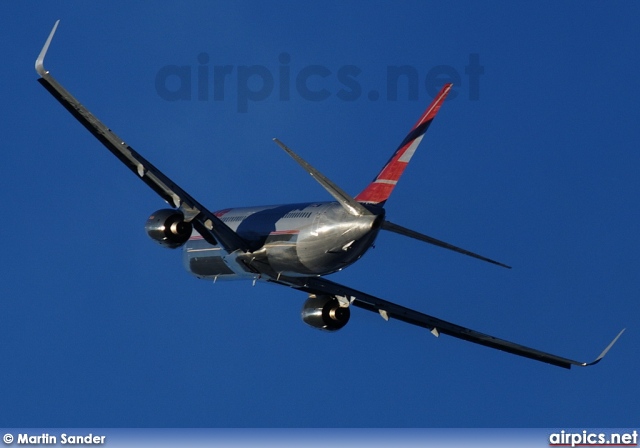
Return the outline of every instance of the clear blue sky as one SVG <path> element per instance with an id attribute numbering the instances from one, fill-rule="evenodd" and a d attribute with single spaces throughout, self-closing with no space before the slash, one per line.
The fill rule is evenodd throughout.
<path id="1" fill-rule="evenodd" d="M 0 5 L 2 72 L 3 159 L 0 168 L 4 205 L 0 329 L 0 420 L 6 426 L 128 427 L 199 426 L 602 427 L 638 426 L 640 251 L 639 213 L 640 167 L 637 75 L 640 69 L 640 7 L 637 3 L 401 2 L 322 2 L 308 7 L 296 2 L 75 2 L 60 3 L 4 2 Z M 370 181 L 430 101 L 426 83 L 430 73 L 457 77 L 456 98 L 446 101 L 388 204 L 388 219 L 512 265 L 509 271 L 392 234 L 381 234 L 373 251 L 333 280 L 477 330 L 573 358 L 591 361 L 623 326 L 628 330 L 600 365 L 568 371 L 428 332 L 356 308 L 348 326 L 333 335 L 315 331 L 300 322 L 303 293 L 267 284 L 201 282 L 183 271 L 180 252 L 161 249 L 142 230 L 147 216 L 165 204 L 112 156 L 37 83 L 33 63 L 56 18 L 62 20 L 45 64 L 53 75 L 120 136 L 211 209 L 331 198 L 270 140 L 278 137 L 347 191 L 356 194 Z M 168 101 L 157 89 L 157 76 L 166 65 L 187 66 L 192 75 L 191 100 Z M 410 99 L 401 83 L 397 100 L 387 97 L 387 67 L 407 65 L 419 75 L 417 99 Z M 272 91 L 262 90 L 262 100 L 243 103 L 240 72 L 250 65 L 273 77 Z M 317 64 L 329 74 L 309 78 L 308 88 L 328 91 L 328 98 L 313 102 L 295 85 L 298 74 Z M 213 98 L 215 66 L 232 66 L 223 86 L 224 98 Z M 199 70 L 209 74 L 209 99 L 199 100 Z M 360 93 L 340 81 L 340 69 L 352 74 Z M 475 54 L 482 74 L 465 73 Z M 165 88 L 175 91 L 180 87 L 176 76 L 166 79 Z M 339 97 L 340 88 L 353 95 L 351 101 Z M 255 76 L 249 89 L 262 89 Z"/>

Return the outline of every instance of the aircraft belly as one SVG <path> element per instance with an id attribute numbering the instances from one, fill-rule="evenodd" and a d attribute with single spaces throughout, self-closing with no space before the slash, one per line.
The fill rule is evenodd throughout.
<path id="1" fill-rule="evenodd" d="M 193 275 L 199 278 L 214 280 L 230 280 L 243 279 L 255 277 L 255 274 L 248 272 L 240 267 L 233 259 L 233 255 L 228 255 L 220 246 L 213 246 L 202 239 L 196 238 L 188 242 L 183 251 L 183 261 L 185 269 Z"/>
<path id="2" fill-rule="evenodd" d="M 266 261 L 274 272 L 281 274 L 292 275 L 309 275 L 314 273 L 307 269 L 300 261 L 297 251 L 299 236 L 299 231 L 282 231 L 272 233 L 268 238 L 264 247 L 266 256 Z"/>

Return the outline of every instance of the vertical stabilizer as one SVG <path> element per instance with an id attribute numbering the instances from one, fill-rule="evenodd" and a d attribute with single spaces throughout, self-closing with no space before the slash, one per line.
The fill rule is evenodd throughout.
<path id="1" fill-rule="evenodd" d="M 446 84 L 441 90 L 399 146 L 391 158 L 373 181 L 360 194 L 355 197 L 357 201 L 365 203 L 382 204 L 388 199 L 422 139 L 426 131 L 433 120 L 453 85 L 451 84 Z"/>

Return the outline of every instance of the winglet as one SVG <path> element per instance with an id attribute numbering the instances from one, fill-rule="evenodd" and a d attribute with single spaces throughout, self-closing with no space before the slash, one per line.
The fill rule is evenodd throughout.
<path id="1" fill-rule="evenodd" d="M 54 35 L 60 21 L 61 20 L 57 20 L 54 25 L 37 59 L 35 63 L 35 68 L 38 74 L 43 77 L 48 73 L 44 68 L 44 59 Z"/>
<path id="2" fill-rule="evenodd" d="M 617 341 L 627 328 L 623 328 L 618 334 L 612 341 L 595 360 L 589 363 L 581 363 L 578 365 L 585 366 L 589 366 L 594 365 L 601 361 L 608 352 Z"/>
<path id="3" fill-rule="evenodd" d="M 354 198 L 358 201 L 367 203 L 382 204 L 388 199 L 421 141 L 429 126 L 435 117 L 452 87 L 452 84 L 445 84 L 441 90 L 424 112 L 420 118 L 396 150 L 393 155 L 376 177 L 360 194 Z"/>

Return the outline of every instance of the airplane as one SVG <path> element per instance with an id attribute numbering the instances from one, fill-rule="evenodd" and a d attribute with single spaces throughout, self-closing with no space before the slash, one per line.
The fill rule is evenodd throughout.
<path id="1" fill-rule="evenodd" d="M 381 230 L 389 231 L 510 269 L 507 265 L 391 222 L 386 218 L 384 206 L 453 85 L 446 83 L 372 182 L 354 198 L 313 167 L 278 139 L 273 140 L 326 190 L 336 201 L 251 207 L 229 208 L 212 212 L 189 194 L 133 149 L 80 103 L 44 67 L 44 60 L 59 23 L 58 19 L 51 31 L 35 63 L 39 83 L 112 153 L 128 168 L 172 207 L 156 211 L 146 221 L 145 230 L 152 240 L 164 247 L 174 249 L 182 247 L 184 267 L 197 278 L 214 281 L 235 279 L 268 282 L 293 288 L 308 295 L 301 312 L 302 320 L 311 327 L 331 332 L 341 329 L 348 323 L 352 306 L 379 314 L 385 320 L 394 319 L 427 329 L 436 337 L 443 334 L 520 356 L 565 368 L 594 365 L 602 359 L 625 331 L 621 331 L 593 362 L 580 362 L 501 339 L 416 311 L 326 279 L 326 275 L 342 270 L 360 259 L 373 244 Z"/>

